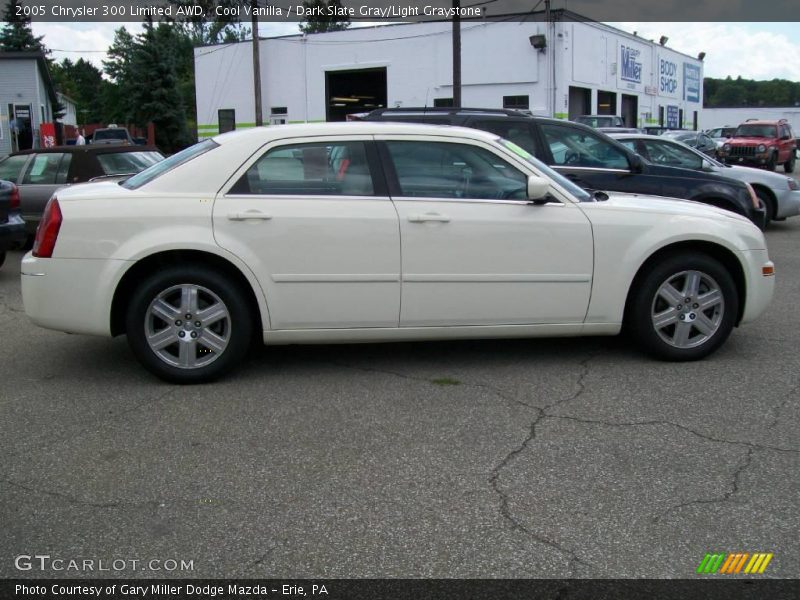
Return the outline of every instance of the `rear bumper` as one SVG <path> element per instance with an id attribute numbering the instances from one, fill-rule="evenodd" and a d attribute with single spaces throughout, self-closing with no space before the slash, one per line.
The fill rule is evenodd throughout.
<path id="1" fill-rule="evenodd" d="M 21 262 L 21 287 L 23 303 L 26 314 L 35 324 L 47 328 L 67 332 L 111 336 L 110 315 L 115 285 L 129 263 L 121 260 L 96 260 L 59 258 L 41 259 L 27 253 Z"/>
<path id="2" fill-rule="evenodd" d="M 18 215 L 10 215 L 7 223 L 0 224 L 0 251 L 5 251 L 10 249 L 19 244 L 23 244 L 27 238 L 26 225 L 22 218 Z"/>

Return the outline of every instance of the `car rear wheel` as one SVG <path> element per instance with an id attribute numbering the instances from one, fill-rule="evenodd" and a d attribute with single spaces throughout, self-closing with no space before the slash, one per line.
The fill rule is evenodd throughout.
<path id="1" fill-rule="evenodd" d="M 232 370 L 246 355 L 252 334 L 253 320 L 249 306 L 244 295 L 237 285 L 215 271 L 201 267 L 171 267 L 153 274 L 144 280 L 134 293 L 127 312 L 126 329 L 129 343 L 134 353 L 146 368 L 162 379 L 176 383 L 199 383 L 213 380 Z"/>
<path id="2" fill-rule="evenodd" d="M 674 361 L 684 361 L 701 359 L 715 351 L 727 338 L 732 331 L 738 311 L 738 296 L 732 276 L 720 262 L 710 256 L 680 253 L 670 256 L 653 267 L 638 283 L 633 293 L 628 325 L 639 343 L 647 352 L 659 358 Z"/>
<path id="3" fill-rule="evenodd" d="M 0 251 L 0 267 L 2 267 L 5 261 L 6 257 L 6 251 Z"/>

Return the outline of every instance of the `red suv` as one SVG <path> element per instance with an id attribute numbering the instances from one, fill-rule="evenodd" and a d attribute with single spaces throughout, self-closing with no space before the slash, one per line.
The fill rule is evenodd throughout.
<path id="1" fill-rule="evenodd" d="M 783 164 L 787 173 L 793 172 L 795 165 L 795 151 L 797 144 L 794 134 L 788 122 L 784 119 L 778 121 L 749 119 L 744 123 L 739 125 L 731 138 L 726 141 L 719 150 L 719 156 L 723 162 L 735 164 L 747 164 L 766 167 L 769 171 L 774 171 L 777 164 Z"/>

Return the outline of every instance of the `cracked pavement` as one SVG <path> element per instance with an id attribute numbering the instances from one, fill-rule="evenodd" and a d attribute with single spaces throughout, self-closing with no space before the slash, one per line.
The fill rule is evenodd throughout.
<path id="1" fill-rule="evenodd" d="M 718 354 L 701 363 L 659 363 L 642 356 L 622 339 L 599 338 L 260 348 L 233 377 L 211 385 L 177 388 L 157 381 L 136 364 L 123 339 L 110 340 L 50 332 L 31 325 L 20 311 L 18 252 L 0 270 L 0 363 L 2 370 L 0 437 L 0 577 L 47 577 L 83 574 L 14 570 L 14 556 L 41 553 L 67 559 L 193 559 L 193 572 L 122 571 L 126 577 L 597 577 L 691 577 L 705 552 L 774 552 L 766 577 L 800 577 L 798 549 L 800 374 L 796 299 L 800 293 L 800 218 L 774 225 L 766 234 L 779 275 L 775 303 L 758 322 L 738 328 Z"/>

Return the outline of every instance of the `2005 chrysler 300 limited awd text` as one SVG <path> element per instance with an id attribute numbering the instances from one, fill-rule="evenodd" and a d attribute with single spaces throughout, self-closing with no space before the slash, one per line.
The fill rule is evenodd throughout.
<path id="1" fill-rule="evenodd" d="M 485 132 L 453 127 L 379 122 L 280 126 L 223 134 L 170 157 L 121 183 L 82 184 L 57 193 L 47 205 L 32 251 L 22 261 L 22 289 L 26 313 L 39 325 L 63 331 L 111 336 L 125 333 L 140 362 L 160 377 L 174 382 L 198 382 L 218 377 L 241 361 L 254 334 L 270 344 L 575 335 L 615 335 L 625 326 L 648 352 L 671 361 L 703 358 L 722 344 L 736 324 L 754 319 L 765 310 L 773 295 L 774 272 L 761 231 L 746 219 L 727 211 L 687 201 L 584 191 L 512 143 Z"/>

